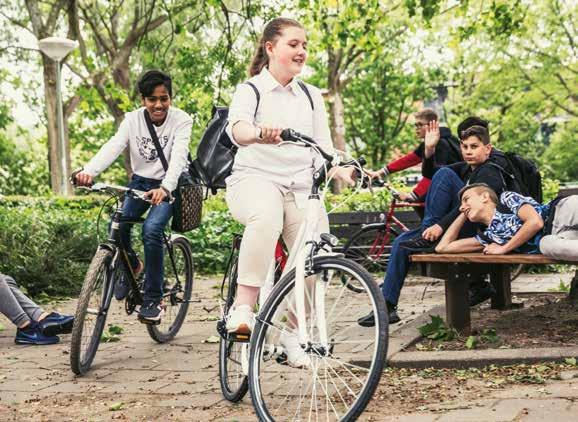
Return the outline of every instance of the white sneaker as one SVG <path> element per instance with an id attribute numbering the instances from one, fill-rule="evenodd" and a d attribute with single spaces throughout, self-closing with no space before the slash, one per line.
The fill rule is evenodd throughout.
<path id="1" fill-rule="evenodd" d="M 245 334 L 250 334 L 252 331 L 254 323 L 254 315 L 252 311 L 252 307 L 248 305 L 239 305 L 229 311 L 228 315 L 226 317 L 226 328 L 228 333 Z"/>
<path id="2" fill-rule="evenodd" d="M 285 350 L 287 357 L 287 364 L 295 368 L 309 368 L 311 365 L 311 361 L 310 357 L 303 349 L 299 343 L 297 334 L 295 333 L 283 332 L 280 337 L 280 342 L 283 346 Z"/>

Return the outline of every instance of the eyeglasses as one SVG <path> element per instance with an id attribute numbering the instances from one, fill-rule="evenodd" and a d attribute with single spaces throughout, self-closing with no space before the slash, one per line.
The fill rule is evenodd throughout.
<path id="1" fill-rule="evenodd" d="M 153 103 L 156 103 L 159 99 L 161 102 L 162 103 L 166 103 L 170 100 L 170 96 L 166 95 L 167 96 L 158 96 L 160 97 L 154 96 L 149 96 L 145 97 L 146 101 Z"/>
<path id="2" fill-rule="evenodd" d="M 415 128 L 419 129 L 424 126 L 426 126 L 429 124 L 425 123 L 417 122 L 414 124 Z"/>

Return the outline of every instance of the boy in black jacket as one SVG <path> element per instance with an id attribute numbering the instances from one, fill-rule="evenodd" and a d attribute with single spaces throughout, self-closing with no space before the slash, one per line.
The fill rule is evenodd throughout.
<path id="1" fill-rule="evenodd" d="M 459 214 L 459 198 L 458 193 L 465 185 L 473 183 L 485 183 L 496 191 L 498 195 L 506 189 L 505 181 L 501 171 L 498 167 L 507 168 L 507 162 L 504 154 L 492 148 L 486 121 L 476 117 L 468 117 L 458 127 L 461 143 L 461 151 L 465 161 L 445 167 L 436 166 L 434 151 L 440 136 L 434 124 L 429 126 L 425 139 L 425 175 L 433 178 L 426 198 L 425 215 L 420 228 L 404 233 L 397 237 L 393 243 L 387 270 L 382 287 L 382 291 L 385 297 L 391 324 L 400 320 L 395 310 L 403 284 L 409 268 L 409 256 L 413 250 L 433 250 L 436 241 Z M 474 292 L 474 296 L 482 295 L 482 298 L 474 297 L 473 303 L 487 299 L 491 294 L 491 287 L 481 283 Z M 363 326 L 374 326 L 374 317 L 372 313 L 359 319 L 358 323 Z M 462 236 L 474 236 L 476 226 L 469 224 L 462 229 Z"/>

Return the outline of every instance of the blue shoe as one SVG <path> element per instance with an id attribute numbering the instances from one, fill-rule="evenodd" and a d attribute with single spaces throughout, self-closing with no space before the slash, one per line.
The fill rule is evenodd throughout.
<path id="1" fill-rule="evenodd" d="M 160 302 L 156 301 L 146 300 L 139 310 L 139 315 L 138 317 L 141 322 L 151 324 L 158 324 L 164 314 L 164 309 Z"/>
<path id="2" fill-rule="evenodd" d="M 38 323 L 33 321 L 27 327 L 23 328 L 18 328 L 15 339 L 15 344 L 32 345 L 47 345 L 59 343 L 60 339 L 59 337 L 54 335 L 50 336 L 44 334 L 41 329 Z"/>
<path id="3" fill-rule="evenodd" d="M 38 324 L 42 333 L 47 336 L 54 336 L 58 334 L 67 334 L 71 333 L 74 321 L 74 317 L 69 315 L 62 315 L 56 312 L 52 312 L 42 320 L 38 322 Z"/>

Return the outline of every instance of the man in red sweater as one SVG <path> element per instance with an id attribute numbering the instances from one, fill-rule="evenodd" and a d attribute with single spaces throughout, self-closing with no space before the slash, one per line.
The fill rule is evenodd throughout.
<path id="1" fill-rule="evenodd" d="M 378 171 L 366 171 L 371 178 L 382 178 L 387 176 L 391 173 L 397 172 L 414 166 L 422 162 L 422 176 L 423 174 L 424 141 L 426 130 L 430 122 L 438 122 L 438 115 L 434 110 L 427 108 L 414 114 L 415 120 L 415 133 L 417 138 L 421 141 L 418 147 L 413 151 L 400 158 L 393 161 Z M 451 133 L 450 128 L 440 127 L 440 140 L 435 152 L 435 159 L 437 163 L 443 163 L 443 165 L 447 165 L 462 161 L 459 142 Z M 423 200 L 431 183 L 431 179 L 424 176 L 410 193 L 402 193 L 399 198 L 404 201 L 415 202 Z"/>

